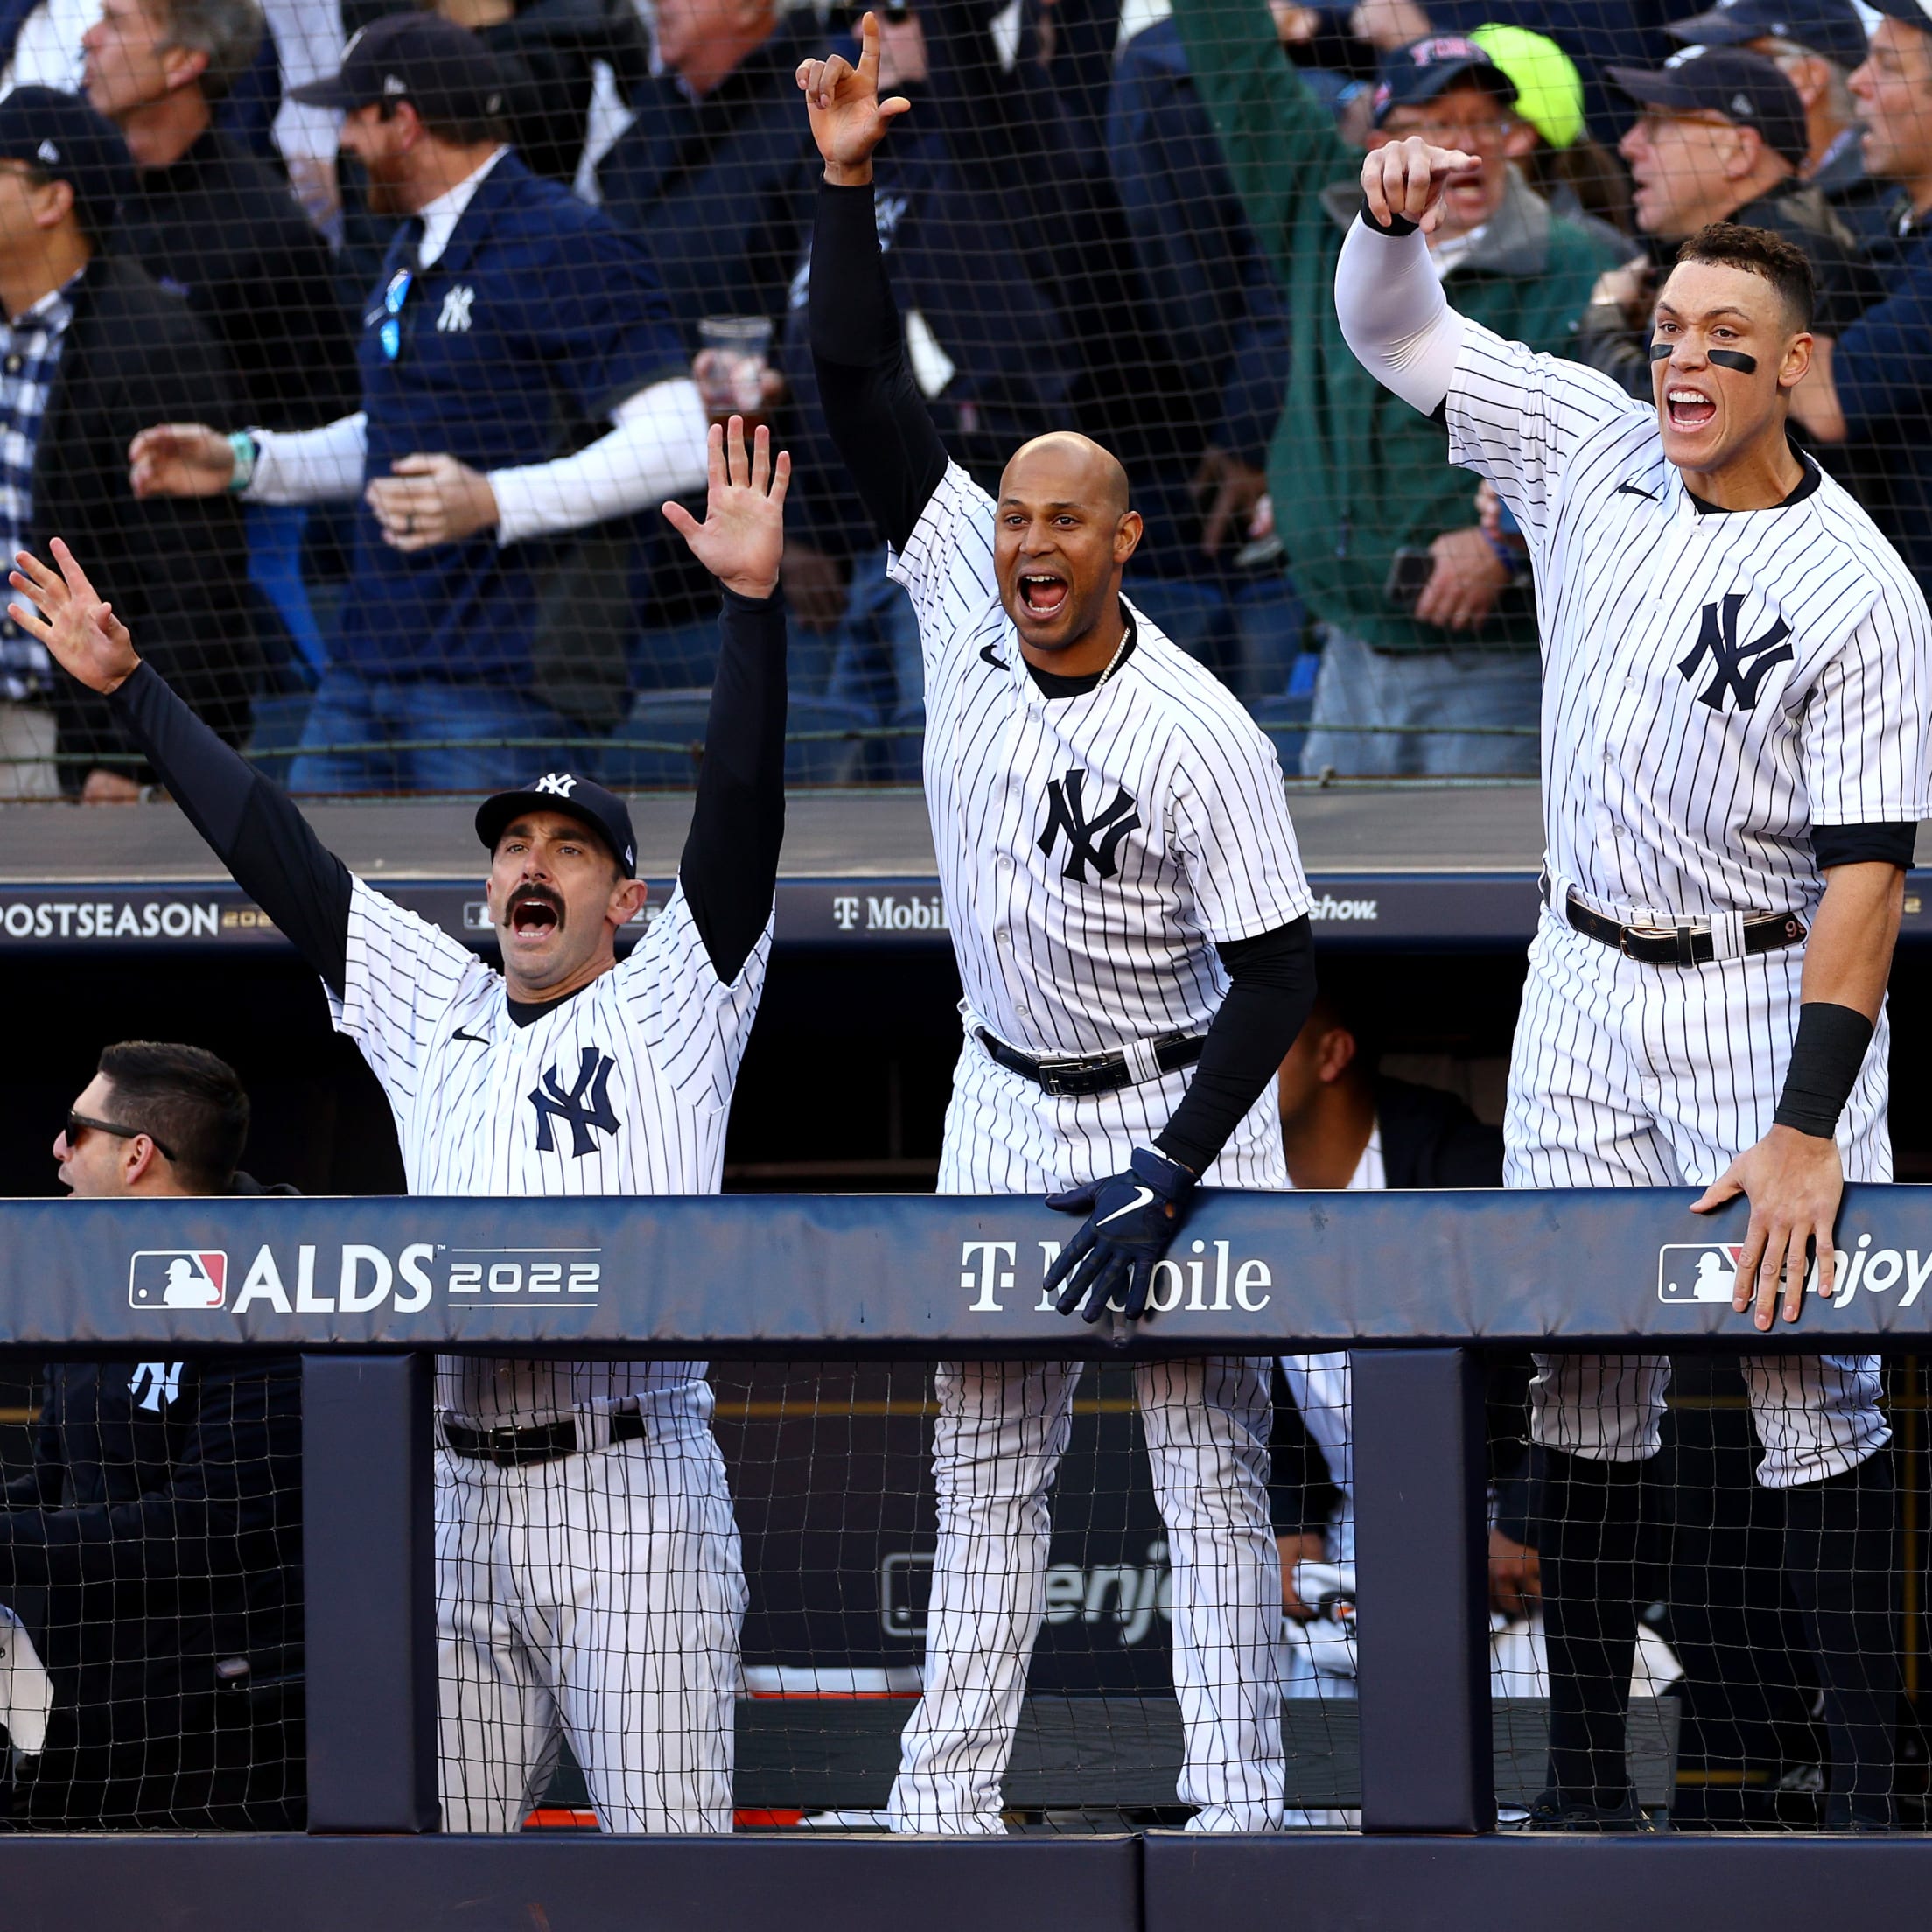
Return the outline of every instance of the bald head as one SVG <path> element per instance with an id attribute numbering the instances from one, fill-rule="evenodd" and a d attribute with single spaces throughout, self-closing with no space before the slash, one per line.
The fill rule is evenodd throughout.
<path id="1" fill-rule="evenodd" d="M 1123 466 L 1110 452 L 1083 434 L 1064 430 L 1046 433 L 1023 444 L 1010 460 L 1002 477 L 1001 499 L 1074 503 L 1117 519 L 1130 508 L 1128 478 Z"/>

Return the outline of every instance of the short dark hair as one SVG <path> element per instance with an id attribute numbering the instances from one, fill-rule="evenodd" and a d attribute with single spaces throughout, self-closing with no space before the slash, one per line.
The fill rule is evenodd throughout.
<path id="1" fill-rule="evenodd" d="M 119 1124 L 141 1130 L 172 1151 L 171 1161 L 184 1183 L 210 1193 L 226 1192 L 232 1182 L 248 1136 L 250 1111 L 248 1097 L 234 1069 L 214 1054 L 191 1045 L 136 1040 L 110 1045 L 101 1053 L 97 1072 L 112 1083 Z"/>
<path id="2" fill-rule="evenodd" d="M 1809 256 L 1791 242 L 1767 229 L 1720 220 L 1705 226 L 1684 242 L 1676 251 L 1674 265 L 1693 262 L 1735 267 L 1767 280 L 1780 295 L 1798 332 L 1808 332 L 1811 327 L 1816 297 L 1816 274 Z"/>

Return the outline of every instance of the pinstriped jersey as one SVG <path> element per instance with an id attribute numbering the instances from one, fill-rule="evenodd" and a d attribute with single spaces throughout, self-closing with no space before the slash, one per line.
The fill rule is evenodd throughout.
<path id="1" fill-rule="evenodd" d="M 1594 371 L 1528 350 L 1466 320 L 1446 409 L 1451 459 L 1492 480 L 1532 546 L 1544 662 L 1542 783 L 1550 871 L 1622 920 L 1814 909 L 1824 887 L 1809 839 L 1812 827 L 1917 821 L 1932 815 L 1932 623 L 1918 585 L 1863 510 L 1806 457 L 1809 486 L 1780 507 L 1741 513 L 1701 510 L 1663 451 L 1654 412 Z"/>
<path id="2" fill-rule="evenodd" d="M 354 878 L 348 925 L 345 994 L 330 1001 L 337 1026 L 356 1042 L 390 1101 L 411 1194 L 502 1198 L 717 1193 L 721 1182 L 724 1135 L 735 1080 L 760 992 L 772 936 L 769 923 L 733 984 L 719 981 L 680 887 L 627 958 L 523 1026 L 512 1017 L 502 976 L 447 934 Z M 438 1362 L 438 1406 L 481 1425 L 548 1421 L 579 1404 L 638 1400 L 654 1427 L 667 1432 L 708 1421 L 711 1400 L 701 1362 L 583 1362 L 447 1357 Z M 542 1208 L 528 1219 L 532 1246 L 543 1240 Z"/>
<path id="3" fill-rule="evenodd" d="M 1137 612 L 1135 648 L 1096 690 L 1048 697 L 1028 675 L 1013 625 L 1000 604 L 994 565 L 995 501 L 952 464 L 890 571 L 909 591 L 920 623 L 926 689 L 925 783 L 943 893 L 965 993 L 967 1019 L 1033 1055 L 1091 1054 L 1208 1027 L 1228 984 L 1214 945 L 1257 935 L 1306 915 L 1312 907 L 1274 748 L 1228 690 Z"/>

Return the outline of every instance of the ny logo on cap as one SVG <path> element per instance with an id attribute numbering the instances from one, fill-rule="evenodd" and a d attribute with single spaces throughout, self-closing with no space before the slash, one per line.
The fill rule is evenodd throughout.
<path id="1" fill-rule="evenodd" d="M 540 779 L 533 788 L 534 791 L 568 798 L 578 780 L 571 774 L 551 773 Z"/>
<path id="2" fill-rule="evenodd" d="M 382 89 L 385 95 L 397 96 L 406 94 L 409 91 L 407 82 L 402 78 L 394 74 L 385 74 Z"/>
<path id="3" fill-rule="evenodd" d="M 43 139 L 35 150 L 38 159 L 49 164 L 58 164 L 61 158 L 59 148 L 51 139 Z"/>

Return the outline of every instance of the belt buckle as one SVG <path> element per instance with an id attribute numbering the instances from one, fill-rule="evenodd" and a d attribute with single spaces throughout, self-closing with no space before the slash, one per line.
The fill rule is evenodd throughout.
<path id="1" fill-rule="evenodd" d="M 484 1432 L 486 1452 L 493 1460 L 516 1459 L 520 1457 L 523 1447 L 521 1438 L 524 1432 L 512 1425 L 495 1425 Z"/>
<path id="2" fill-rule="evenodd" d="M 1051 1097 L 1073 1097 L 1071 1091 L 1065 1084 L 1060 1068 L 1068 1065 L 1066 1061 L 1054 1062 L 1042 1060 L 1038 1063 L 1040 1068 L 1039 1083 L 1043 1092 Z"/>

